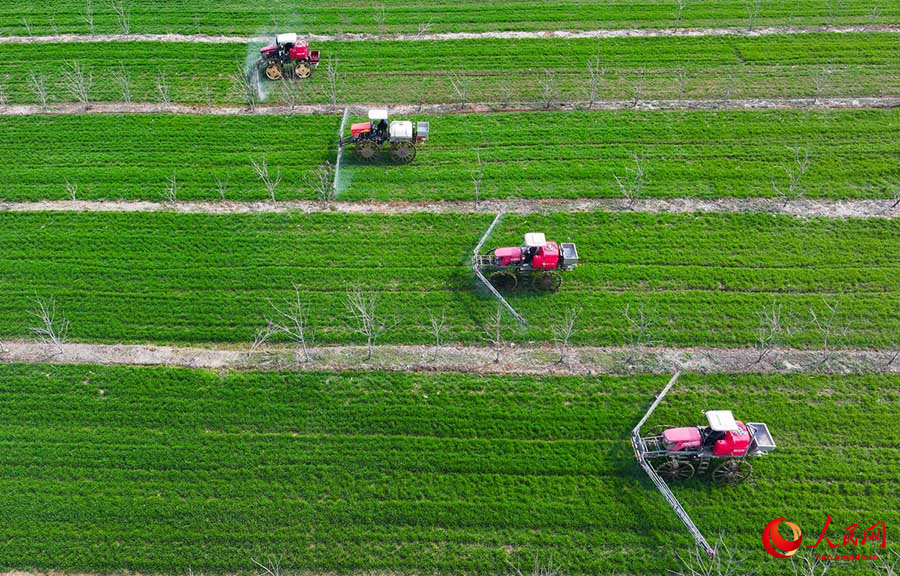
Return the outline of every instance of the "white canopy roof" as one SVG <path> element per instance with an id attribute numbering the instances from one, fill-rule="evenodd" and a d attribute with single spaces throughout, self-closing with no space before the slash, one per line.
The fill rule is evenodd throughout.
<path id="1" fill-rule="evenodd" d="M 739 428 L 735 420 L 731 411 L 725 410 L 721 410 L 717 411 L 707 411 L 706 414 L 710 428 L 714 431 L 737 431 Z"/>
<path id="2" fill-rule="evenodd" d="M 285 33 L 276 35 L 276 42 L 279 44 L 296 44 L 298 37 L 296 33 Z"/>
<path id="3" fill-rule="evenodd" d="M 525 245 L 528 247 L 543 247 L 546 243 L 545 233 L 525 233 Z"/>
<path id="4" fill-rule="evenodd" d="M 388 117 L 388 113 L 386 109 L 370 109 L 368 113 L 368 118 L 371 120 L 386 120 Z"/>

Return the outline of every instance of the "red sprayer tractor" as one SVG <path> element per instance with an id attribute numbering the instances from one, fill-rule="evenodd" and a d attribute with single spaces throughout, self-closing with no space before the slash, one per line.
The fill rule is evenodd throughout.
<path id="1" fill-rule="evenodd" d="M 687 427 L 655 426 L 648 436 L 641 436 L 641 428 L 677 381 L 680 373 L 676 373 L 632 432 L 632 445 L 638 462 L 688 529 L 699 545 L 712 556 L 716 552 L 707 542 L 669 488 L 665 481 L 683 481 L 699 474 L 720 485 L 739 484 L 750 476 L 752 469 L 749 458 L 766 454 L 774 450 L 776 446 L 767 425 L 763 423 L 745 423 L 734 419 L 731 411 L 719 410 L 705 412 L 708 424 Z"/>
<path id="2" fill-rule="evenodd" d="M 404 164 L 412 162 L 416 155 L 416 146 L 427 141 L 429 134 L 429 122 L 395 121 L 388 122 L 388 110 L 378 109 L 368 111 L 369 122 L 355 123 L 351 125 L 351 134 L 348 138 L 341 135 L 338 147 L 353 144 L 356 156 L 361 160 L 367 162 L 375 161 L 387 145 L 391 161 Z"/>
<path id="3" fill-rule="evenodd" d="M 318 50 L 310 50 L 306 41 L 298 39 L 297 34 L 293 33 L 277 34 L 274 43 L 260 49 L 260 56 L 256 63 L 256 68 L 260 76 L 272 81 L 280 80 L 286 77 L 305 79 L 311 77 L 313 70 L 319 65 L 320 57 Z"/>
<path id="4" fill-rule="evenodd" d="M 500 290 L 511 291 L 521 284 L 529 285 L 537 291 L 555 291 L 559 289 L 562 280 L 560 272 L 574 269 L 578 265 L 579 257 L 574 243 L 564 243 L 548 242 L 543 233 L 526 233 L 523 246 L 498 248 L 487 254 L 481 254 L 480 250 L 504 214 L 499 212 L 472 252 L 472 268 L 476 277 L 507 310 L 524 326 L 528 323 L 505 299 Z"/>

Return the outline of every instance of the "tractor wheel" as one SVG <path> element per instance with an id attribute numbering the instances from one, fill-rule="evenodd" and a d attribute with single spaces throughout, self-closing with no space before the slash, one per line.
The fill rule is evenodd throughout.
<path id="1" fill-rule="evenodd" d="M 296 78 L 305 79 L 310 77 L 312 73 L 312 69 L 307 61 L 298 61 L 295 66 L 294 71 L 294 75 Z"/>
<path id="2" fill-rule="evenodd" d="M 410 142 L 398 142 L 391 145 L 390 156 L 393 161 L 397 163 L 406 164 L 412 162 L 416 155 L 416 147 Z"/>
<path id="3" fill-rule="evenodd" d="M 736 485 L 741 483 L 748 479 L 752 473 L 752 465 L 744 459 L 729 459 L 724 461 L 712 471 L 711 480 L 717 484 L 726 485 Z"/>
<path id="4" fill-rule="evenodd" d="M 537 291 L 550 292 L 554 292 L 558 291 L 561 284 L 562 279 L 559 273 L 546 271 L 535 273 L 532 282 L 533 289 Z"/>
<path id="5" fill-rule="evenodd" d="M 379 145 L 375 142 L 371 140 L 360 140 L 355 147 L 355 153 L 358 158 L 366 162 L 371 162 L 375 160 L 379 153 Z"/>
<path id="6" fill-rule="evenodd" d="M 490 275 L 489 280 L 494 287 L 499 291 L 512 291 L 517 287 L 518 281 L 516 275 L 508 271 L 496 271 Z"/>
<path id="7" fill-rule="evenodd" d="M 654 467 L 658 474 L 667 480 L 676 481 L 684 481 L 692 477 L 695 471 L 694 466 L 688 461 L 675 458 L 671 458 Z"/>
<path id="8" fill-rule="evenodd" d="M 283 78 L 283 73 L 281 65 L 277 63 L 270 63 L 265 69 L 265 74 L 268 79 L 272 81 L 276 81 Z"/>

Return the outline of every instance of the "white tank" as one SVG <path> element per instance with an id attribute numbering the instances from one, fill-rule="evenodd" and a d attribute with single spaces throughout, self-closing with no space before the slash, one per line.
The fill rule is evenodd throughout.
<path id="1" fill-rule="evenodd" d="M 394 121 L 390 123 L 389 131 L 390 141 L 394 142 L 411 141 L 413 137 L 413 127 L 411 121 Z"/>

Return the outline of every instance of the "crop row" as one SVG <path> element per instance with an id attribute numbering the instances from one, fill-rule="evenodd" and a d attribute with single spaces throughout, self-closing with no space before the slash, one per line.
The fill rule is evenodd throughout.
<path id="1" fill-rule="evenodd" d="M 895 23 L 900 15 L 900 10 L 892 4 L 872 6 L 867 0 L 848 0 L 835 4 L 822 0 L 791 1 L 775 0 L 760 5 L 755 15 L 752 7 L 739 0 L 726 0 L 714 3 L 687 4 L 680 12 L 674 4 L 662 0 L 618 1 L 603 3 L 563 0 L 549 4 L 532 0 L 512 0 L 487 4 L 473 0 L 423 3 L 411 0 L 390 0 L 374 5 L 366 0 L 322 2 L 301 7 L 275 4 L 261 11 L 258 4 L 245 0 L 235 0 L 225 4 L 211 0 L 167 2 L 163 5 L 128 3 L 128 23 L 132 33 L 255 34 L 273 27 L 307 33 L 410 33 L 458 31 L 576 29 L 648 27 L 677 27 L 803 25 L 831 25 Z M 78 0 L 60 0 L 47 5 L 32 1 L 0 5 L 0 35 L 27 35 L 117 33 L 122 32 L 122 21 L 108 4 L 96 3 L 92 20 L 87 18 L 86 2 Z"/>
<path id="2" fill-rule="evenodd" d="M 728 99 L 746 97 L 803 97 L 896 95 L 900 90 L 900 44 L 892 33 L 818 34 L 753 37 L 679 37 L 569 40 L 553 39 L 416 42 L 322 42 L 316 46 L 338 65 L 334 97 L 338 102 L 449 103 L 464 99 L 452 86 L 450 72 L 461 76 L 458 85 L 468 101 L 511 102 L 536 102 L 550 106 L 559 101 L 589 101 L 592 83 L 587 64 L 599 55 L 601 69 L 593 98 L 636 100 L 659 98 Z M 48 103 L 79 100 L 63 72 L 75 60 L 92 80 L 88 92 L 91 101 L 120 101 L 125 99 L 121 77 L 128 79 L 130 98 L 136 101 L 172 101 L 205 104 L 246 100 L 236 78 L 245 62 L 254 60 L 255 47 L 238 44 L 127 43 L 0 44 L 0 77 L 9 103 L 40 103 L 38 84 L 43 84 Z M 332 96 L 324 65 L 308 82 L 281 83 L 272 93 L 269 101 L 294 102 L 329 102 Z"/>
<path id="3" fill-rule="evenodd" d="M 209 573 L 250 573 L 253 560 L 275 560 L 299 572 L 493 573 L 553 558 L 568 574 L 659 573 L 677 565 L 671 548 L 686 552 L 691 540 L 633 461 L 626 435 L 666 379 L 657 376 L 572 378 L 484 377 L 454 374 L 352 373 L 214 373 L 184 369 L 0 365 L 0 490 L 0 561 L 5 567 L 89 572 L 122 571 L 173 573 L 185 565 Z M 754 461 L 756 483 L 709 491 L 701 482 L 675 487 L 679 497 L 707 535 L 722 533 L 726 544 L 745 553 L 753 573 L 774 574 L 784 566 L 767 562 L 757 536 L 770 519 L 785 515 L 813 534 L 831 513 L 836 526 L 900 522 L 898 496 L 890 487 L 900 464 L 895 452 L 898 378 L 886 376 L 810 377 L 686 375 L 649 423 L 693 424 L 705 408 L 732 408 L 742 418 L 767 421 L 779 446 L 774 454 Z M 869 429 L 881 434 L 858 434 L 863 414 Z M 841 540 L 840 529 L 834 527 L 831 540 Z"/>
<path id="4" fill-rule="evenodd" d="M 319 343 L 358 342 L 346 304 L 346 290 L 358 285 L 377 294 L 381 314 L 400 323 L 383 337 L 386 343 L 430 343 L 429 314 L 447 313 L 447 340 L 482 344 L 483 324 L 496 305 L 477 289 L 466 259 L 491 217 L 454 215 L 369 216 L 280 214 L 227 216 L 150 214 L 0 213 L 0 337 L 25 337 L 34 321 L 35 298 L 55 298 L 71 322 L 70 338 L 88 341 L 170 342 L 251 341 L 268 313 L 297 286 Z M 814 326 L 812 315 L 829 318 L 828 306 L 837 306 L 829 343 L 873 348 L 896 343 L 900 291 L 898 221 L 803 220 L 765 215 L 554 214 L 545 216 L 507 217 L 489 245 L 519 244 L 524 231 L 544 231 L 551 240 L 577 242 L 584 264 L 566 276 L 560 293 L 540 296 L 527 291 L 511 296 L 512 304 L 530 320 L 529 329 L 504 328 L 508 339 L 548 341 L 552 325 L 572 306 L 584 309 L 574 341 L 581 344 L 623 344 L 638 338 L 624 312 L 634 319 L 641 310 L 652 327 L 640 337 L 663 345 L 747 346 L 755 341 L 763 307 L 782 306 L 786 342 L 798 346 L 822 346 L 826 335 Z"/>
<path id="5" fill-rule="evenodd" d="M 615 178 L 631 180 L 637 156 L 645 173 L 643 195 L 658 197 L 764 197 L 776 195 L 773 185 L 788 190 L 787 169 L 796 174 L 798 161 L 809 157 L 809 169 L 800 180 L 796 196 L 846 198 L 893 196 L 900 182 L 900 111 L 760 112 L 598 112 L 431 116 L 432 139 L 420 148 L 415 167 L 361 164 L 348 153 L 343 165 L 339 200 L 474 200 L 473 174 L 482 171 L 480 198 L 621 197 Z M 283 179 L 275 194 L 278 200 L 317 198 L 313 172 L 323 161 L 334 161 L 339 120 L 334 117 L 210 117 L 138 115 L 110 116 L 0 117 L 0 152 L 6 163 L 0 198 L 8 200 L 64 199 L 74 194 L 79 199 L 161 199 L 175 176 L 180 200 L 267 200 L 267 192 L 250 164 L 266 159 L 272 171 L 281 170 Z"/>

